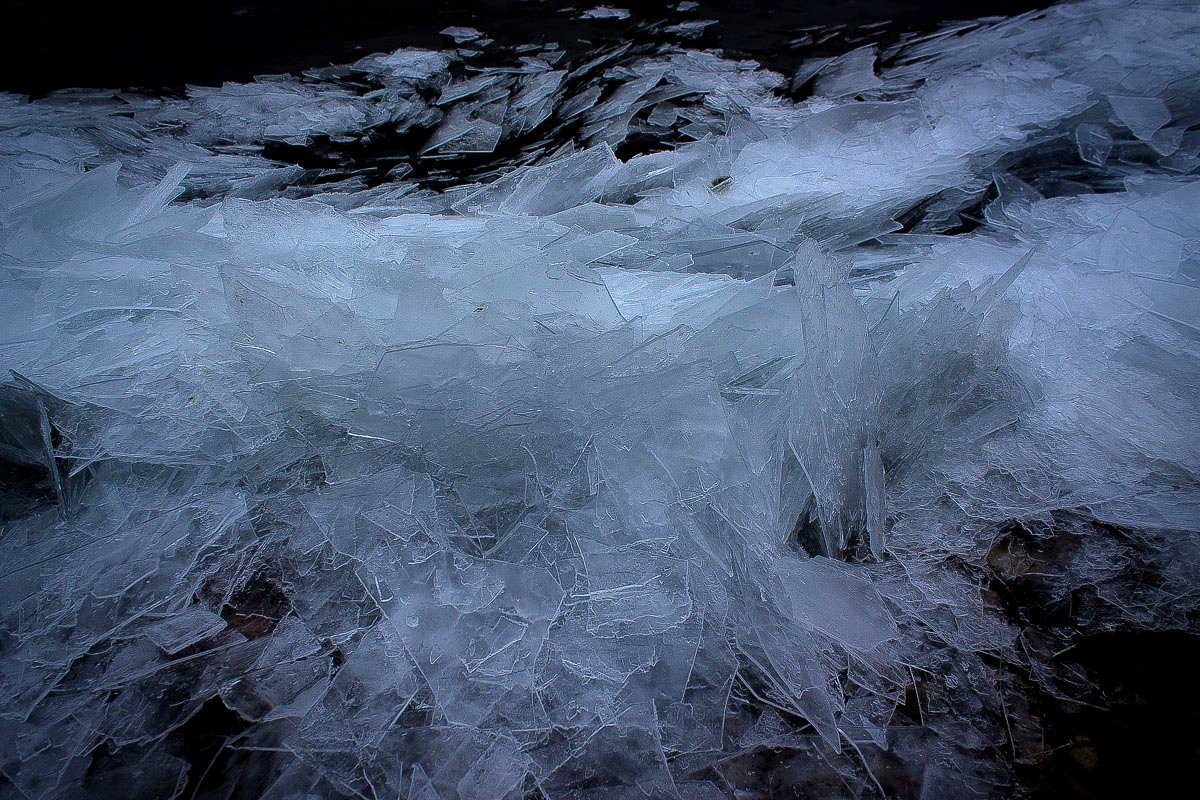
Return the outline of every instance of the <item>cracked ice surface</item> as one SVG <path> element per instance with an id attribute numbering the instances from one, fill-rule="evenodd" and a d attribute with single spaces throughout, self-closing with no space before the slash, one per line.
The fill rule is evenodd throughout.
<path id="1" fill-rule="evenodd" d="M 979 563 L 996 525 L 1068 512 L 1177 543 L 1198 533 L 1200 255 L 1200 14 L 1179 4 L 1085 2 L 811 65 L 815 95 L 798 104 L 773 93 L 782 77 L 707 53 L 677 51 L 612 67 L 604 94 L 545 64 L 453 84 L 442 54 L 407 50 L 309 76 L 193 90 L 180 101 L 69 92 L 32 103 L 7 95 L 0 106 L 0 367 L 0 446 L 5 462 L 47 474 L 48 496 L 4 514 L 1 637 L 2 776 L 20 797 L 172 795 L 193 780 L 178 735 L 213 697 L 242 723 L 226 771 L 257 797 L 723 797 L 722 760 L 755 744 L 813 738 L 831 755 L 889 746 L 890 722 L 917 670 L 940 677 L 954 700 L 931 725 L 928 790 L 997 792 L 1007 778 L 987 758 L 1004 725 L 979 653 L 1011 653 L 1018 633 L 982 603 L 977 576 L 948 562 Z M 354 135 L 369 126 L 428 126 L 427 148 L 490 148 L 555 116 L 583 116 L 576 143 L 484 182 L 439 194 L 404 182 L 289 193 L 298 169 L 266 159 L 262 144 Z M 612 149 L 643 112 L 694 134 L 673 150 L 621 161 Z M 865 758 L 845 776 L 869 796 L 877 779 Z M 347 74 L 372 74 L 378 87 L 364 97 L 337 82 Z M 1078 566 L 1080 585 L 1106 574 L 1099 560 Z"/>

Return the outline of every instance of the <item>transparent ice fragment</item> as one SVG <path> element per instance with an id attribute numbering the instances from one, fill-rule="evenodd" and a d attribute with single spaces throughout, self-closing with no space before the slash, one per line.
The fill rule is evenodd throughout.
<path id="1" fill-rule="evenodd" d="M 482 37 L 482 33 L 474 28 L 459 26 L 451 26 L 440 31 L 441 34 L 452 38 L 456 44 L 461 44 L 474 41 Z"/>
<path id="2" fill-rule="evenodd" d="M 516 172 L 473 194 L 455 206 L 464 210 L 469 208 L 494 209 L 503 213 L 543 215 L 558 212 L 596 199 L 602 194 L 608 181 L 618 173 L 621 164 L 607 145 L 600 145 L 540 166 Z"/>
<path id="3" fill-rule="evenodd" d="M 1163 127 L 1155 132 L 1149 141 L 1150 146 L 1161 156 L 1168 157 L 1178 151 L 1183 142 L 1187 132 L 1183 126 Z"/>
<path id="4" fill-rule="evenodd" d="M 498 120 L 502 119 L 505 105 L 501 102 L 486 101 L 478 103 L 460 103 L 452 108 L 424 147 L 422 152 L 437 151 L 448 153 L 489 153 L 494 151 L 503 133 L 503 127 Z"/>
<path id="5" fill-rule="evenodd" d="M 1171 121 L 1172 116 L 1164 101 L 1157 97 L 1145 97 L 1118 95 L 1109 95 L 1108 100 L 1118 121 L 1125 125 L 1140 140 L 1150 140 L 1156 132 Z"/>
<path id="6" fill-rule="evenodd" d="M 1098 166 L 1103 166 L 1108 157 L 1113 145 L 1112 137 L 1104 127 L 1091 123 L 1081 123 L 1076 129 L 1075 135 L 1078 151 L 1081 159 L 1086 162 Z"/>
<path id="7" fill-rule="evenodd" d="M 619 637 L 631 635 L 660 633 L 680 623 L 691 614 L 692 602 L 686 562 L 629 551 L 587 554 L 584 558 L 588 578 L 589 628 L 595 635 Z"/>
<path id="8" fill-rule="evenodd" d="M 875 73 L 874 68 L 876 56 L 875 46 L 865 46 L 838 57 L 821 66 L 815 85 L 815 91 L 821 95 L 834 98 L 856 95 L 868 92 L 880 86 L 883 82 Z"/>
<path id="9" fill-rule="evenodd" d="M 587 11 L 580 15 L 580 19 L 606 19 L 623 20 L 629 18 L 630 13 L 627 9 L 604 6 L 597 6 Z"/>
<path id="10" fill-rule="evenodd" d="M 301 754 L 312 753 L 316 758 L 321 753 L 353 752 L 376 745 L 420 690 L 422 682 L 397 636 L 386 627 L 374 627 L 366 634 L 330 683 L 326 692 L 305 717 L 288 743 Z"/>
<path id="11" fill-rule="evenodd" d="M 153 625 L 146 633 L 149 638 L 169 655 L 174 655 L 190 646 L 223 630 L 226 626 L 225 620 L 218 615 L 198 605 L 192 605 L 185 610 Z"/>
<path id="12" fill-rule="evenodd" d="M 687 39 L 693 39 L 698 38 L 704 33 L 705 29 L 713 25 L 717 24 L 717 20 L 708 19 L 706 20 L 690 20 L 667 26 L 663 31 Z"/>
<path id="13" fill-rule="evenodd" d="M 1179 234 L 1159 228 L 1133 209 L 1122 209 L 1110 222 L 1100 240 L 1099 265 L 1102 269 L 1125 271 L 1133 273 L 1162 276 L 1172 275 L 1180 264 L 1185 243 Z"/>

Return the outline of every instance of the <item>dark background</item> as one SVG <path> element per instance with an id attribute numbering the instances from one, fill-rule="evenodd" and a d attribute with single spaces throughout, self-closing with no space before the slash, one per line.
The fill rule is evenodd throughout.
<path id="1" fill-rule="evenodd" d="M 630 20 L 579 20 L 578 15 L 602 1 L 527 0 L 234 0 L 164 2 L 154 5 L 124 2 L 58 3 L 47 0 L 0 0 L 0 89 L 38 96 L 65 87 L 144 88 L 155 90 L 252 79 L 253 75 L 286 72 L 354 60 L 365 54 L 408 46 L 444 48 L 452 43 L 438 32 L 449 25 L 474 26 L 503 45 L 556 41 L 569 50 L 619 41 L 646 23 L 700 19 L 719 20 L 695 45 L 749 55 L 774 68 L 788 70 L 800 59 L 787 43 L 805 26 L 843 24 L 852 28 L 891 20 L 880 35 L 931 28 L 943 21 L 1013 13 L 1051 4 L 1021 0 L 702 0 L 695 11 L 678 12 L 678 0 L 604 0 L 603 4 L 631 10 Z"/>

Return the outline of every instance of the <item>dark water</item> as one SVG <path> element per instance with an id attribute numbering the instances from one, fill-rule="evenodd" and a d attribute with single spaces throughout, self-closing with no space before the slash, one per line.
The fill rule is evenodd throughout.
<path id="1" fill-rule="evenodd" d="M 626 41 L 670 41 L 657 23 L 707 19 L 718 20 L 691 44 L 751 56 L 774 68 L 788 71 L 807 56 L 839 51 L 857 38 L 884 39 L 906 31 L 929 29 L 944 21 L 1016 13 L 1050 4 L 1028 0 L 812 0 L 775 3 L 762 0 L 702 0 L 694 10 L 680 11 L 677 2 L 613 0 L 606 5 L 630 10 L 628 20 L 580 19 L 580 14 L 600 3 L 556 0 L 389 0 L 258 2 L 254 0 L 162 3 L 158 7 L 106 2 L 67 4 L 30 0 L 4 0 L 0 30 L 0 89 L 36 95 L 66 87 L 163 88 L 248 80 L 257 74 L 288 72 L 354 60 L 368 53 L 408 46 L 443 48 L 453 43 L 438 32 L 451 25 L 476 27 L 501 46 L 555 41 L 570 52 Z M 820 43 L 805 41 L 804 28 L 845 25 L 845 32 Z"/>

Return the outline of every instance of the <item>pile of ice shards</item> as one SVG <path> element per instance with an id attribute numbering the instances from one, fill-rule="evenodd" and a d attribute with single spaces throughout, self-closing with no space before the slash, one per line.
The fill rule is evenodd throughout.
<path id="1" fill-rule="evenodd" d="M 1185 624 L 1200 561 L 1200 384 L 1200 12 L 1185 3 L 1093 0 L 806 65 L 795 79 L 813 94 L 797 104 L 776 92 L 783 77 L 708 53 L 676 51 L 616 64 L 592 95 L 565 92 L 574 77 L 551 66 L 451 80 L 448 54 L 406 51 L 313 75 L 198 90 L 172 101 L 81 92 L 0 101 L 0 450 L 4 463 L 0 635 L 0 783 L 6 796 L 732 798 L 731 758 L 757 747 L 812 747 L 836 770 L 844 796 L 1004 794 L 1007 711 L 990 664 L 1025 660 L 1016 628 L 984 600 L 982 564 L 1002 525 L 1087 519 L 1151 543 L 1166 565 L 1154 585 L 1109 600 L 1130 622 L 1153 627 Z M 297 169 L 264 157 L 262 146 L 426 121 L 429 150 L 483 148 L 571 113 L 584 119 L 573 141 L 485 181 L 438 194 L 403 180 L 287 195 Z M 1113 585 L 1115 543 L 1083 537 L 1063 585 Z M 680 125 L 695 132 L 671 150 L 622 160 L 613 154 L 631 124 Z M 902 726 L 895 715 L 917 687 L 922 723 Z M 367 71 L 376 87 L 356 95 L 340 78 Z"/>

